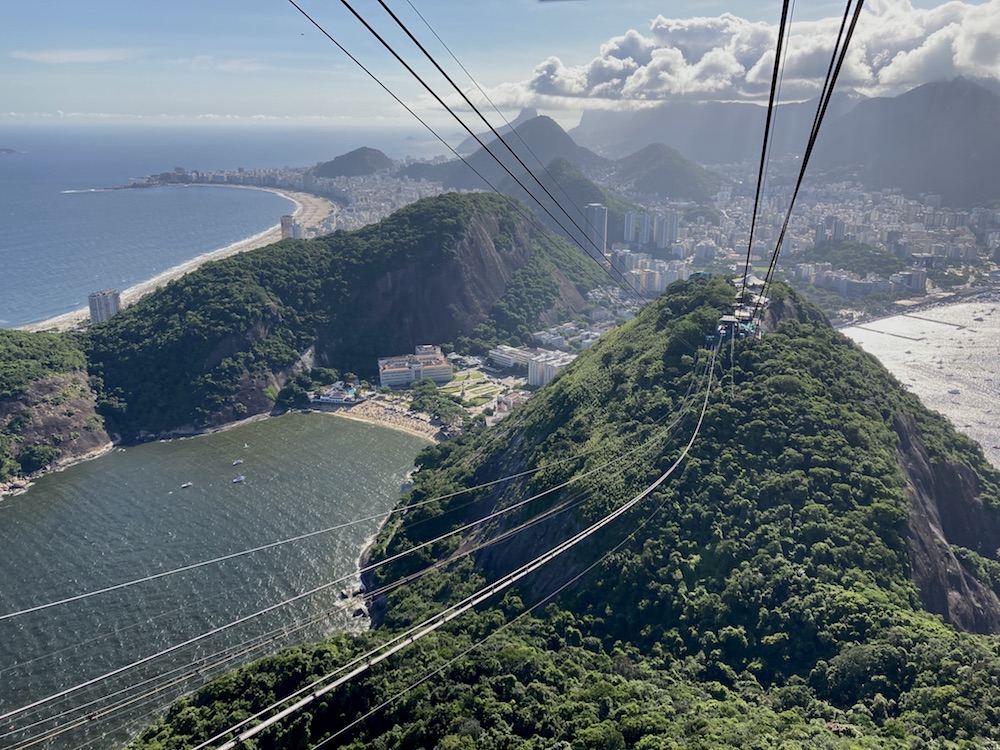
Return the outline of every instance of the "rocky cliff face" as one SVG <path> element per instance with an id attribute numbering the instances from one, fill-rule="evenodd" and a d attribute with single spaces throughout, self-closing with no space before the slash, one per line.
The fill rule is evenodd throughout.
<path id="1" fill-rule="evenodd" d="M 111 447 L 111 439 L 104 428 L 103 421 L 96 413 L 96 396 L 88 386 L 86 372 L 78 371 L 66 374 L 51 376 L 34 382 L 23 392 L 11 398 L 0 401 L 0 423 L 17 436 L 18 440 L 12 451 L 13 457 L 20 462 L 24 471 L 29 477 L 47 466 L 58 467 L 98 454 Z M 17 478 L 7 489 L 18 489 L 24 481 Z"/>
<path id="2" fill-rule="evenodd" d="M 445 261 L 440 262 L 440 248 L 426 248 L 424 254 L 406 265 L 386 272 L 371 285 L 355 291 L 351 304 L 366 312 L 364 329 L 331 331 L 329 336 L 321 337 L 319 361 L 356 372 L 371 373 L 377 358 L 412 350 L 414 344 L 450 342 L 460 336 L 469 334 L 475 326 L 487 320 L 495 303 L 505 294 L 514 275 L 531 261 L 534 248 L 528 225 L 520 221 L 513 234 L 502 233 L 495 216 L 483 213 L 473 217 L 463 236 Z M 557 273 L 560 291 L 555 307 L 578 310 L 585 302 L 577 290 Z M 354 352 L 353 358 L 344 352 Z"/>
<path id="3" fill-rule="evenodd" d="M 899 460 L 906 482 L 906 492 L 910 507 L 909 530 L 909 547 L 913 579 L 918 588 L 924 608 L 941 616 L 948 622 L 963 630 L 980 633 L 1000 633 L 1000 601 L 995 593 L 967 571 L 952 551 L 953 544 L 992 558 L 1000 546 L 1000 514 L 983 504 L 976 475 L 966 466 L 949 462 L 932 464 L 919 427 L 910 415 L 902 415 L 895 420 L 893 427 L 899 438 Z"/>

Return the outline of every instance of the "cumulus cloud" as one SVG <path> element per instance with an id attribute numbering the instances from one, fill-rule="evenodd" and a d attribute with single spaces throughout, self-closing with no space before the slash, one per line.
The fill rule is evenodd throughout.
<path id="1" fill-rule="evenodd" d="M 598 55 L 585 64 L 571 65 L 554 56 L 538 64 L 528 80 L 499 86 L 492 93 L 509 106 L 580 107 L 583 98 L 589 107 L 602 102 L 607 106 L 645 106 L 669 99 L 764 101 L 770 86 L 777 32 L 776 24 L 753 22 L 728 12 L 719 16 L 681 19 L 658 16 L 644 34 L 633 29 L 602 44 Z M 837 87 L 852 88 L 868 95 L 892 95 L 925 82 L 959 76 L 1000 78 L 1000 0 L 976 3 L 953 0 L 931 9 L 914 9 L 910 0 L 870 0 L 860 18 Z M 842 17 L 792 23 L 782 83 L 782 100 L 816 97 L 828 66 Z"/>
<path id="2" fill-rule="evenodd" d="M 11 56 L 16 59 L 53 65 L 102 63 L 126 61 L 132 59 L 138 55 L 138 51 L 130 49 L 114 48 L 100 48 L 98 49 L 63 49 L 32 51 L 15 50 L 11 52 Z"/>

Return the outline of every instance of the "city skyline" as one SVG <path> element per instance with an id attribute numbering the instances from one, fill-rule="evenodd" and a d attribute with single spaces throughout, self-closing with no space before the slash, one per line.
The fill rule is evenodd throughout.
<path id="1" fill-rule="evenodd" d="M 374 120 L 411 126 L 411 117 L 287 2 L 195 3 L 188 0 L 166 6 L 141 6 L 110 0 L 82 7 L 60 0 L 51 4 L 12 6 L 5 15 L 8 32 L 0 57 L 0 122 L 51 120 L 87 121 L 356 123 Z M 634 108 L 666 100 L 760 100 L 766 96 L 780 7 L 777 3 L 751 2 L 730 13 L 721 3 L 676 3 L 666 7 L 646 2 L 486 2 L 463 8 L 439 0 L 390 6 L 465 89 L 472 85 L 417 14 L 418 10 L 499 106 L 510 112 L 529 106 L 550 113 L 564 123 L 573 123 L 584 108 Z M 1000 79 L 1000 1 L 935 3 L 928 0 L 878 0 L 866 6 L 838 87 L 870 95 L 893 95 L 925 82 L 957 76 Z M 784 101 L 816 95 L 843 10 L 838 4 L 825 3 L 794 11 L 782 92 Z M 440 108 L 339 3 L 301 5 L 407 103 L 436 123 L 444 122 Z M 356 6 L 441 93 L 446 85 L 376 3 Z"/>

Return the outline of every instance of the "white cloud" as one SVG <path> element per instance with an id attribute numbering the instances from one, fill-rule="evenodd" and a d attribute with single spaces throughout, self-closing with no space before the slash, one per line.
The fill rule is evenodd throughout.
<path id="1" fill-rule="evenodd" d="M 193 57 L 183 58 L 174 61 L 174 64 L 181 65 L 199 72 L 211 71 L 235 74 L 257 73 L 269 69 L 269 65 L 259 60 L 248 58 L 220 58 L 210 55 L 198 55 Z"/>
<path id="2" fill-rule="evenodd" d="M 683 19 L 656 17 L 645 34 L 631 30 L 602 44 L 599 54 L 586 64 L 572 65 L 552 56 L 538 65 L 528 80 L 496 87 L 489 95 L 506 106 L 526 106 L 578 108 L 585 106 L 640 107 L 669 99 L 766 101 L 771 79 L 777 33 L 776 24 L 752 22 L 727 12 L 719 16 Z M 868 95 L 892 95 L 922 83 L 961 75 L 1000 78 L 1000 0 L 978 3 L 953 0 L 931 9 L 914 9 L 910 0 L 870 0 L 861 16 L 838 82 L 838 88 L 852 87 Z M 842 16 L 792 24 L 782 84 L 782 100 L 810 98 L 818 94 L 828 66 Z"/>
<path id="3" fill-rule="evenodd" d="M 84 64 L 118 62 L 129 60 L 138 56 L 139 52 L 133 49 L 113 48 L 98 48 L 94 49 L 65 49 L 30 51 L 16 50 L 11 52 L 12 57 L 17 59 L 54 65 L 73 64 Z"/>

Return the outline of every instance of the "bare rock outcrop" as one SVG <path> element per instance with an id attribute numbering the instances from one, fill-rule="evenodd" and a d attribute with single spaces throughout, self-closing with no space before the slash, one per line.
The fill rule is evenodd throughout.
<path id="1" fill-rule="evenodd" d="M 912 576 L 925 609 L 940 615 L 948 622 L 963 630 L 980 633 L 1000 633 L 1000 598 L 964 568 L 950 546 L 954 544 L 994 559 L 1000 546 L 1000 515 L 983 503 L 975 474 L 966 466 L 949 462 L 932 464 L 919 427 L 910 415 L 900 415 L 894 422 L 893 428 L 899 437 L 899 460 L 906 482 L 906 492 L 910 507 L 909 523 Z"/>
<path id="2" fill-rule="evenodd" d="M 112 441 L 96 411 L 96 396 L 89 386 L 86 371 L 77 371 L 64 374 L 54 375 L 32 382 L 22 393 L 0 401 L 0 424 L 18 437 L 11 450 L 12 457 L 19 460 L 27 472 L 35 474 L 41 469 L 63 466 L 99 454 L 111 447 Z M 46 460 L 28 459 L 26 451 L 40 448 L 46 449 Z"/>

